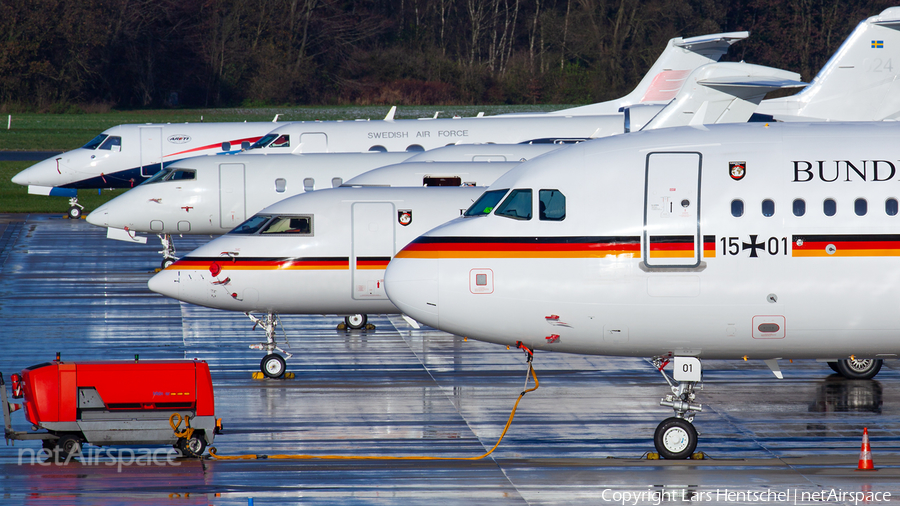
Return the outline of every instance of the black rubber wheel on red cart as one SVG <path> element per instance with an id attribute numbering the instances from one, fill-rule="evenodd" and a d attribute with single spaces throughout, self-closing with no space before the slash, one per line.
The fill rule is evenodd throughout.
<path id="1" fill-rule="evenodd" d="M 179 438 L 174 447 L 180 452 L 183 457 L 194 458 L 201 458 L 205 452 L 207 447 L 207 443 L 203 431 L 196 430 L 190 438 Z"/>
<path id="2" fill-rule="evenodd" d="M 367 322 L 367 314 L 354 314 L 356 315 L 345 316 L 345 325 L 350 329 L 356 330 L 361 329 L 365 327 Z"/>
<path id="3" fill-rule="evenodd" d="M 80 435 L 70 434 L 65 434 L 59 438 L 56 444 L 57 453 L 60 459 L 66 459 L 70 457 L 77 457 L 81 455 L 82 447 L 84 440 Z"/>
<path id="4" fill-rule="evenodd" d="M 284 358 L 277 354 L 272 353 L 265 356 L 260 363 L 260 368 L 264 375 L 270 378 L 276 379 L 281 377 L 284 375 L 286 368 L 286 364 Z"/>

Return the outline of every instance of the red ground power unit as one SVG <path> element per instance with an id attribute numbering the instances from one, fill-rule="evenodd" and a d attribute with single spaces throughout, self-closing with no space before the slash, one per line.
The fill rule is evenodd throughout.
<path id="1" fill-rule="evenodd" d="M 24 433 L 11 430 L 10 409 L 5 385 L 2 389 L 3 412 L 7 439 L 44 439 L 44 446 L 68 454 L 79 452 L 84 441 L 98 446 L 111 445 L 156 445 L 171 444 L 187 456 L 201 456 L 214 437 L 220 424 L 215 417 L 214 391 L 207 362 L 198 360 L 136 360 L 126 361 L 66 362 L 56 361 L 30 366 L 12 377 L 13 398 L 22 398 L 25 415 L 35 431 L 43 429 L 45 433 Z M 179 437 L 172 426 L 172 420 L 187 423 L 178 425 Z M 0 375 L 0 386 L 4 383 Z"/>

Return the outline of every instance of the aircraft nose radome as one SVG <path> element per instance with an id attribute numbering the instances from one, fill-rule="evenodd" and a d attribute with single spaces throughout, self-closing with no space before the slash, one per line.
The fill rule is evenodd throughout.
<path id="1" fill-rule="evenodd" d="M 179 295 L 179 284 L 176 278 L 175 271 L 171 266 L 169 268 L 159 272 L 148 281 L 148 288 L 152 291 L 168 297 L 177 299 Z"/>
<path id="2" fill-rule="evenodd" d="M 28 169 L 26 169 L 16 174 L 11 180 L 14 184 L 23 185 L 29 185 L 27 173 Z"/>
<path id="3" fill-rule="evenodd" d="M 91 212 L 86 218 L 87 222 L 93 225 L 104 227 L 108 227 L 108 207 L 104 205 Z"/>
<path id="4" fill-rule="evenodd" d="M 391 301 L 405 314 L 420 322 L 433 327 L 438 327 L 439 319 L 439 292 L 438 261 L 431 259 L 402 259 L 395 258 L 389 265 L 385 275 L 385 289 Z"/>

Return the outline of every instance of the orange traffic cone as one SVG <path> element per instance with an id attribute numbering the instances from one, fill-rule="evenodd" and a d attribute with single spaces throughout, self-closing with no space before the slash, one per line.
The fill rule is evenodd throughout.
<path id="1" fill-rule="evenodd" d="M 868 437 L 867 428 L 864 428 L 862 443 L 859 459 L 858 470 L 874 470 L 874 464 L 871 453 L 870 445 Z"/>

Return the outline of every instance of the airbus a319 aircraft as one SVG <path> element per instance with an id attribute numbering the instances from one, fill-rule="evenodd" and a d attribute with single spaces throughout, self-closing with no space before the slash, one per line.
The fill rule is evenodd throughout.
<path id="1" fill-rule="evenodd" d="M 484 191 L 484 187 L 366 187 L 362 188 L 342 187 L 299 194 L 268 207 L 227 234 L 200 247 L 151 278 L 148 284 L 151 290 L 183 301 L 214 308 L 245 312 L 265 330 L 266 342 L 250 347 L 267 352 L 259 367 L 269 377 L 279 377 L 285 372 L 285 360 L 274 351 L 292 355 L 276 346 L 276 314 L 347 314 L 346 323 L 351 329 L 366 326 L 366 313 L 400 313 L 385 296 L 383 277 L 385 267 L 399 249 L 426 231 L 459 215 Z M 266 313 L 263 318 L 253 317 L 252 312 Z"/>
<path id="2" fill-rule="evenodd" d="M 391 301 L 407 316 L 436 328 L 483 341 L 543 351 L 651 358 L 672 388 L 660 405 L 674 408 L 675 416 L 660 423 L 655 435 L 656 447 L 665 458 L 687 458 L 697 446 L 697 433 L 691 422 L 702 405 L 695 403 L 695 388 L 701 381 L 701 359 L 763 360 L 780 378 L 779 359 L 827 359 L 836 370 L 850 378 L 870 378 L 878 372 L 883 358 L 896 358 L 900 352 L 900 318 L 894 293 L 900 281 L 900 157 L 896 148 L 900 135 L 900 123 L 755 123 L 674 128 L 617 136 L 570 146 L 521 164 L 496 181 L 462 216 L 417 238 L 397 254 L 386 269 L 385 286 Z M 663 367 L 674 362 L 674 378 L 670 380 Z"/>

